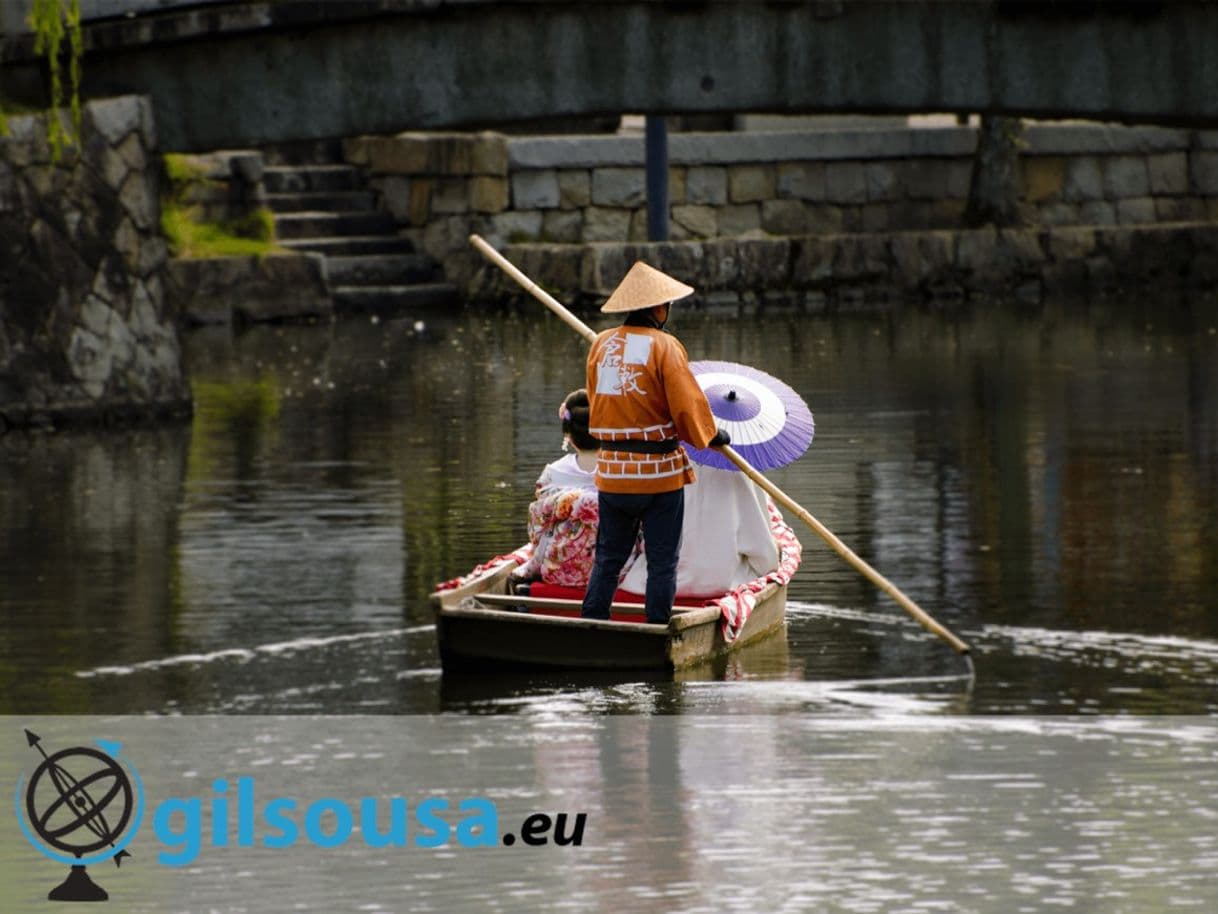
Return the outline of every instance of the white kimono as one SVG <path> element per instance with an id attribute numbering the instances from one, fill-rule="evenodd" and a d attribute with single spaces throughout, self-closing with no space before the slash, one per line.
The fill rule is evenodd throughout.
<path id="1" fill-rule="evenodd" d="M 696 482 L 685 487 L 684 520 L 677 575 L 677 593 L 681 596 L 716 596 L 778 568 L 779 554 L 771 533 L 766 494 L 741 472 L 698 466 Z M 645 592 L 647 569 L 645 556 L 640 555 L 627 569 L 619 587 L 639 595 Z"/>

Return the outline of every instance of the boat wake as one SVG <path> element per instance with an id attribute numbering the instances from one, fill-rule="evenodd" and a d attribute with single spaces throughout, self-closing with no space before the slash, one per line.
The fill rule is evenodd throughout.
<path id="1" fill-rule="evenodd" d="M 979 628 L 959 632 L 973 649 L 973 654 L 1003 654 L 1125 672 L 1173 677 L 1193 682 L 1218 682 L 1218 641 L 1178 636 L 1098 631 L 1078 631 L 1003 625 L 984 625 Z M 825 604 L 790 602 L 787 608 L 788 618 L 824 619 L 845 622 L 868 628 L 917 627 L 911 620 L 897 613 L 874 612 Z"/>
<path id="2" fill-rule="evenodd" d="M 1218 682 L 1218 642 L 1177 636 L 1162 636 L 1100 631 L 1069 631 L 1030 627 L 986 625 L 974 636 L 982 652 L 1007 652 L 1020 657 L 1033 657 L 1070 663 L 1079 666 L 1111 668 L 1115 665 L 1128 672 L 1170 676 L 1195 681 Z"/>
<path id="3" fill-rule="evenodd" d="M 248 662 L 257 658 L 291 655 L 354 642 L 389 640 L 420 632 L 433 630 L 430 625 L 319 637 L 313 636 L 247 647 L 231 648 L 202 653 L 187 653 L 158 658 L 127 665 L 100 666 L 75 672 L 77 678 L 90 678 L 104 676 L 124 676 L 149 671 L 182 666 L 196 666 L 227 661 Z"/>

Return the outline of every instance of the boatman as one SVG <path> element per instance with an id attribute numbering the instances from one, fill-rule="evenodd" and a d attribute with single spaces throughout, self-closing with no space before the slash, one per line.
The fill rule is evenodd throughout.
<path id="1" fill-rule="evenodd" d="M 708 402 L 689 367 L 686 350 L 675 337 L 663 331 L 673 302 L 691 294 L 695 289 L 640 261 L 636 262 L 600 310 L 605 313 L 626 313 L 622 326 L 601 332 L 592 343 L 586 366 L 590 411 L 589 430 L 600 446 L 594 479 L 598 491 L 599 521 L 594 564 L 581 610 L 584 618 L 607 619 L 621 570 L 642 531 L 647 565 L 645 608 L 647 622 L 667 624 L 676 591 L 677 566 L 684 511 L 684 487 L 696 479 L 681 439 L 699 448 L 730 444 L 728 433 L 717 428 Z"/>

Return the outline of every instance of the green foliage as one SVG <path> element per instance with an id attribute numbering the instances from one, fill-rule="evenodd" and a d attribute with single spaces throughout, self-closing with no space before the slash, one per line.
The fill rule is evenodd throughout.
<path id="1" fill-rule="evenodd" d="M 275 251 L 273 214 L 266 208 L 255 210 L 242 219 L 234 222 L 211 222 L 202 220 L 198 206 L 184 205 L 172 199 L 162 200 L 162 229 L 174 256 L 188 258 L 235 256 L 252 256 L 263 257 Z"/>
<path id="2" fill-rule="evenodd" d="M 194 202 L 199 190 L 215 183 L 209 175 L 209 167 L 193 156 L 170 153 L 163 156 L 165 172 L 169 183 L 169 194 L 162 201 L 162 229 L 174 256 L 185 258 L 236 256 L 265 256 L 277 250 L 273 214 L 266 206 L 255 209 L 238 219 L 219 221 L 205 219 L 201 206 Z"/>
<path id="3" fill-rule="evenodd" d="M 53 159 L 58 160 L 67 145 L 78 143 L 82 119 L 82 109 L 80 97 L 81 61 L 83 54 L 83 33 L 79 0 L 34 0 L 28 21 L 35 34 L 35 52 L 46 55 L 51 83 L 50 112 L 48 118 L 48 137 Z M 68 101 L 71 113 L 71 131 L 56 113 L 65 103 L 64 69 L 65 41 L 70 94 Z"/>
<path id="4" fill-rule="evenodd" d="M 166 174 L 176 192 L 180 187 L 207 181 L 207 168 L 190 156 L 176 153 L 169 153 L 164 155 L 164 161 Z"/>

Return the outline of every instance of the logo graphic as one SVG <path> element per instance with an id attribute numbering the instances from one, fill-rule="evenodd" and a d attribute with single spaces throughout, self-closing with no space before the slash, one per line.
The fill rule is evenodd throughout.
<path id="1" fill-rule="evenodd" d="M 123 858 L 132 857 L 125 848 L 137 832 L 143 816 L 144 802 L 142 787 L 136 770 L 123 761 L 119 743 L 97 740 L 97 749 L 85 746 L 67 748 L 48 755 L 36 733 L 25 731 L 29 746 L 37 749 L 42 758 L 27 783 L 20 777 L 15 796 L 17 819 L 29 843 L 47 857 L 70 866 L 68 877 L 47 896 L 53 901 L 105 901 L 110 896 L 86 874 L 86 866 L 112 859 L 118 868 Z"/>

